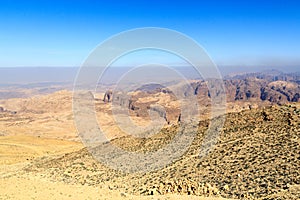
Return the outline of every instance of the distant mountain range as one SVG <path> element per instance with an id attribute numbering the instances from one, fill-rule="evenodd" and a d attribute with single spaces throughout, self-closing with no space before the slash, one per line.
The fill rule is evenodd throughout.
<path id="1" fill-rule="evenodd" d="M 226 94 L 227 102 L 244 101 L 266 101 L 274 103 L 281 104 L 288 102 L 300 102 L 300 72 L 290 73 L 286 73 L 276 70 L 267 70 L 267 71 L 248 73 L 234 73 L 224 76 L 224 83 L 226 90 Z M 38 94 L 45 94 L 64 89 L 72 90 L 74 81 L 78 68 L 0 68 L 0 99 L 26 97 Z M 105 90 L 108 86 L 112 86 L 117 82 L 119 77 L 126 72 L 129 68 L 109 68 L 102 80 L 102 90 Z M 192 83 L 195 90 L 194 93 L 200 98 L 206 99 L 210 97 L 205 81 L 199 79 Z M 186 68 L 183 67 L 175 69 L 191 80 L 195 78 L 195 70 L 192 68 Z M 161 89 L 164 87 L 158 84 L 148 85 L 140 89 L 143 91 Z"/>
<path id="2" fill-rule="evenodd" d="M 249 73 L 240 75 L 228 76 L 225 79 L 225 83 L 227 91 L 227 101 L 242 100 L 257 100 L 268 101 L 276 103 L 293 102 L 300 102 L 300 73 L 283 73 L 279 71 L 275 70 L 271 70 L 255 73 Z"/>

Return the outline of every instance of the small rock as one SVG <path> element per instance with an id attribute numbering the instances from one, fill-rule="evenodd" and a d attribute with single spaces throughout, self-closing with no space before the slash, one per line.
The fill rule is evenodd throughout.
<path id="1" fill-rule="evenodd" d="M 229 186 L 227 184 L 223 187 L 225 191 L 229 191 Z"/>
<path id="2" fill-rule="evenodd" d="M 156 189 L 154 188 L 149 191 L 149 195 L 158 195 L 158 193 Z"/>
<path id="3" fill-rule="evenodd" d="M 122 192 L 121 194 L 120 192 L 121 197 L 126 197 L 127 195 L 127 194 Z"/>

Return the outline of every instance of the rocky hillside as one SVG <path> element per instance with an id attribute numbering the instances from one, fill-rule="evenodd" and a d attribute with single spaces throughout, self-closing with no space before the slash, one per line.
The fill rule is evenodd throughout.
<path id="1" fill-rule="evenodd" d="M 299 85 L 300 76 L 294 75 L 287 75 L 281 74 L 277 76 L 264 74 L 265 73 L 254 73 L 225 78 L 224 83 L 226 92 L 227 110 L 229 112 L 234 111 L 233 107 L 240 107 L 237 111 L 276 104 L 281 105 L 292 102 L 300 102 L 300 83 Z M 150 84 L 142 86 L 130 94 L 131 98 L 125 100 L 117 94 L 114 95 L 114 101 L 123 106 L 128 107 L 132 115 L 145 118 L 149 115 L 147 110 L 151 109 L 151 105 L 156 104 L 163 106 L 165 110 L 156 109 L 161 116 L 165 116 L 167 122 L 175 122 L 178 120 L 180 113 L 180 104 L 173 92 L 178 91 L 183 94 L 187 93 L 186 89 L 179 83 L 167 87 L 157 84 Z M 207 86 L 207 82 L 203 81 L 191 81 L 191 85 L 193 89 L 193 94 L 188 94 L 197 96 L 201 109 L 207 108 L 199 112 L 208 114 L 210 108 L 211 96 Z M 214 80 L 210 80 L 213 84 Z"/>
<path id="2" fill-rule="evenodd" d="M 85 185 L 96 185 L 100 187 L 107 186 L 112 190 L 118 190 L 127 193 L 142 195 L 163 194 L 169 193 L 228 197 L 246 199 L 300 199 L 300 193 L 300 108 L 299 104 L 285 106 L 273 106 L 263 109 L 254 109 L 236 113 L 227 114 L 226 121 L 214 151 L 203 159 L 199 159 L 199 149 L 209 122 L 200 120 L 197 136 L 187 152 L 178 160 L 172 164 L 160 170 L 143 174 L 128 174 L 113 170 L 95 161 L 86 149 L 64 155 L 58 158 L 40 158 L 25 168 L 26 173 L 38 174 L 49 178 L 55 181 L 61 181 L 67 183 L 79 183 Z M 176 125 L 162 130 L 161 132 L 147 139 L 140 139 L 125 137 L 113 140 L 112 143 L 126 150 L 142 152 L 156 150 L 170 141 L 176 132 Z"/>
<path id="3" fill-rule="evenodd" d="M 260 79 L 253 77 L 249 77 L 244 79 L 238 79 L 224 80 L 224 84 L 226 89 L 226 96 L 227 102 L 244 101 L 253 101 L 260 102 L 264 101 L 279 104 L 283 104 L 289 102 L 300 102 L 300 84 L 296 82 L 292 81 L 285 81 L 281 80 L 273 81 L 269 81 L 266 79 Z M 194 83 L 195 93 L 200 98 L 210 98 L 209 92 L 206 85 L 204 81 L 199 81 L 201 82 Z"/>
<path id="4" fill-rule="evenodd" d="M 256 100 L 273 102 L 279 104 L 290 102 L 300 102 L 300 73 L 291 73 L 287 74 L 279 71 L 273 70 L 266 71 L 257 73 L 249 73 L 240 75 L 230 76 L 226 76 L 225 81 L 226 87 L 229 95 L 227 97 L 229 101 L 240 100 Z"/>

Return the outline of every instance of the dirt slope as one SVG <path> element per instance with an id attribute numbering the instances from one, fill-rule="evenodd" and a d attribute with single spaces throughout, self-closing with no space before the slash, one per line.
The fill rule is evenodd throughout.
<path id="1" fill-rule="evenodd" d="M 205 131 L 208 125 L 207 121 L 200 122 L 198 134 L 190 149 L 181 159 L 161 170 L 144 174 L 126 174 L 110 169 L 94 160 L 86 149 L 67 154 L 59 158 L 37 160 L 25 168 L 26 173 L 30 173 L 49 178 L 53 181 L 63 182 L 69 184 L 78 184 L 96 186 L 108 185 L 110 189 L 136 195 L 183 194 L 190 194 L 204 196 L 220 196 L 228 198 L 283 199 L 300 199 L 300 186 L 300 149 L 299 104 L 292 106 L 275 106 L 264 109 L 249 110 L 238 113 L 227 114 L 226 122 L 221 135 L 214 151 L 203 159 L 198 159 L 199 149 Z M 139 141 L 128 138 L 115 139 L 113 142 L 121 147 L 131 146 L 133 151 L 139 151 L 152 149 L 167 141 L 162 137 L 157 137 L 161 140 Z M 163 134 L 172 134 L 168 129 L 164 129 Z"/>

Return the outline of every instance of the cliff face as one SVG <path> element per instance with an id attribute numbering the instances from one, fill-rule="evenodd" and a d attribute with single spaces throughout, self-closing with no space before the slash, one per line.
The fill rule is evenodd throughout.
<path id="1" fill-rule="evenodd" d="M 275 104 L 282 105 L 291 102 L 300 102 L 300 77 L 296 74 L 285 74 L 276 71 L 248 74 L 225 77 L 223 81 L 226 93 L 227 111 L 239 111 L 264 106 L 270 104 Z M 207 86 L 207 82 L 203 80 L 196 81 L 192 79 L 190 82 L 192 90 L 182 83 L 176 83 L 167 87 L 157 84 L 148 84 L 141 87 L 130 93 L 127 99 L 120 95 L 116 92 L 114 99 L 120 105 L 129 109 L 130 114 L 140 117 L 146 118 L 149 117 L 149 110 L 157 112 L 159 116 L 164 118 L 168 123 L 178 121 L 181 111 L 180 104 L 180 100 L 178 100 L 176 94 L 179 94 L 183 97 L 193 96 L 197 97 L 201 113 L 208 113 L 210 109 L 212 94 L 220 95 L 220 91 L 210 91 Z M 208 80 L 213 89 L 217 88 L 218 81 Z M 152 108 L 151 105 L 159 105 L 163 107 L 163 109 Z"/>
<path id="2" fill-rule="evenodd" d="M 266 101 L 278 104 L 281 104 L 289 102 L 300 102 L 300 77 L 295 75 L 294 76 L 286 75 L 275 76 L 273 79 L 268 76 L 253 74 L 254 75 L 249 75 L 239 76 L 223 80 L 226 91 L 226 96 L 227 102 L 244 101 L 255 101 L 257 102 L 262 101 Z M 193 84 L 195 91 L 194 93 L 200 98 L 210 98 L 209 92 L 206 85 L 205 81 L 200 81 Z"/>
<path id="3" fill-rule="evenodd" d="M 233 86 L 229 87 L 226 87 L 228 96 L 227 94 L 228 101 L 239 100 L 245 100 L 266 101 L 279 104 L 290 102 L 299 102 L 300 100 L 299 96 L 300 92 L 300 73 L 295 73 L 287 74 L 274 70 L 257 73 L 253 73 L 241 75 L 238 75 L 230 77 L 226 77 L 225 84 L 227 82 L 231 82 Z M 233 97 L 233 90 L 236 89 L 236 93 Z"/>

